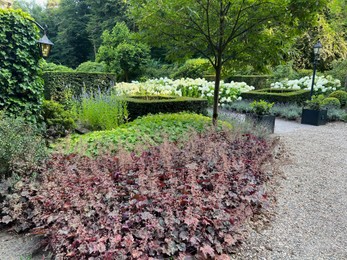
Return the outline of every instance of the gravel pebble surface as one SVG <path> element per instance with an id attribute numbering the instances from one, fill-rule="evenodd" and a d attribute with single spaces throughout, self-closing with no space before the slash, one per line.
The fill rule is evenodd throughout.
<path id="1" fill-rule="evenodd" d="M 247 239 L 235 253 L 231 259 L 297 259 L 304 260 L 347 259 L 347 123 L 331 123 L 327 125 L 316 127 L 287 122 L 276 119 L 275 137 L 279 138 L 281 145 L 282 160 L 279 169 L 282 174 L 278 175 L 275 190 L 275 195 L 277 202 L 273 209 L 275 213 L 268 224 L 260 230 L 256 228 L 250 229 Z M 27 258 L 38 245 L 38 240 L 35 238 L 2 232 L 0 234 L 0 260 L 23 259 L 42 259 L 42 253 L 31 258 Z"/>
<path id="2" fill-rule="evenodd" d="M 277 203 L 274 209 L 275 215 L 268 226 L 259 232 L 254 229 L 250 231 L 249 237 L 233 257 L 233 259 L 315 259 L 347 259 L 347 123 L 331 123 L 325 126 L 300 128 L 290 132 L 284 131 L 276 134 L 287 152 L 288 161 L 280 166 L 282 177 L 278 182 L 279 186 L 276 190 Z"/>

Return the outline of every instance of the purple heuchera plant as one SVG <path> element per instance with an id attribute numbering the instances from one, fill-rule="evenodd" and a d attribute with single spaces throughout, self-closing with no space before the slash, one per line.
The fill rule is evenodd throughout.
<path id="1" fill-rule="evenodd" d="M 157 147 L 153 147 L 139 155 L 126 153 L 115 156 L 107 155 L 96 158 L 90 158 L 77 155 L 53 155 L 41 171 L 39 179 L 36 185 L 24 179 L 20 188 L 21 194 L 20 199 L 6 199 L 3 203 L 2 222 L 15 221 L 24 227 L 32 227 L 31 232 L 46 235 L 50 245 L 57 257 L 83 259 L 91 257 L 98 259 L 160 259 L 172 256 L 178 259 L 194 256 L 204 259 L 228 259 L 228 255 L 242 238 L 241 232 L 244 221 L 257 213 L 268 199 L 262 185 L 268 179 L 261 170 L 262 163 L 270 156 L 269 147 L 266 142 L 251 135 L 234 138 L 224 132 L 214 133 L 196 136 L 183 147 L 167 142 Z"/>

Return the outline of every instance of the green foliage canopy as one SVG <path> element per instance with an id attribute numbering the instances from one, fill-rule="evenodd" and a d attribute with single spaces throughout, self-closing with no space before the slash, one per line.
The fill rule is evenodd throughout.
<path id="1" fill-rule="evenodd" d="M 136 20 L 140 30 L 144 32 L 149 42 L 154 45 L 168 48 L 170 57 L 174 58 L 197 54 L 210 60 L 216 72 L 213 117 L 215 123 L 217 119 L 217 110 L 219 87 L 222 67 L 231 62 L 237 64 L 248 63 L 258 67 L 262 67 L 267 64 L 277 62 L 281 58 L 292 39 L 304 29 L 311 25 L 318 11 L 325 5 L 327 0 L 257 0 L 214 0 L 163 0 L 159 1 L 153 0 L 131 0 L 129 5 L 131 16 Z"/>
<path id="2" fill-rule="evenodd" d="M 39 50 L 36 43 L 38 39 L 38 30 L 32 21 L 34 19 L 29 15 L 20 10 L 4 9 L 0 9 L 0 87 L 0 109 L 6 111 L 6 113 L 14 115 L 21 115 L 29 120 L 34 121 L 38 118 L 42 101 L 43 91 L 43 82 L 39 75 L 39 63 L 40 57 Z"/>
<path id="3" fill-rule="evenodd" d="M 150 57 L 150 49 L 146 44 L 142 43 L 136 39 L 136 35 L 129 30 L 126 24 L 124 22 L 120 23 L 117 23 L 111 32 L 107 30 L 103 32 L 102 38 L 103 42 L 99 49 L 97 56 L 97 62 L 105 62 L 107 67 L 106 67 L 108 72 L 115 72 L 121 75 L 125 81 L 128 81 L 132 78 L 137 77 L 141 69 L 148 61 Z"/>

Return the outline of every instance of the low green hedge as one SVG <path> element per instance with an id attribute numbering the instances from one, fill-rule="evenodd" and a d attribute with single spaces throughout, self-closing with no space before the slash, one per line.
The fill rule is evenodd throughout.
<path id="1" fill-rule="evenodd" d="M 144 116 L 148 114 L 167 113 L 175 113 L 184 111 L 188 111 L 193 112 L 199 114 L 207 115 L 207 109 L 208 103 L 206 99 L 185 97 L 167 96 L 133 96 L 131 97 L 126 97 L 122 98 L 127 102 L 127 108 L 129 116 L 130 121 L 135 119 L 140 116 Z"/>
<path id="2" fill-rule="evenodd" d="M 265 89 L 257 90 L 246 92 L 241 94 L 242 99 L 253 100 L 264 100 L 269 102 L 282 103 L 296 103 L 300 104 L 304 102 L 310 98 L 310 91 L 306 90 L 299 90 L 277 89 L 272 89 L 269 88 Z"/>
<path id="3" fill-rule="evenodd" d="M 74 72 L 45 72 L 42 76 L 44 80 L 44 93 L 45 99 L 49 100 L 52 99 L 56 101 L 61 102 L 67 98 L 66 95 L 70 95 L 78 96 L 82 93 L 82 89 L 85 88 L 88 90 L 92 89 L 93 90 L 106 90 L 115 85 L 116 79 L 116 74 L 96 73 Z"/>
<path id="4" fill-rule="evenodd" d="M 269 75 L 234 75 L 236 76 L 232 76 L 227 79 L 226 82 L 234 81 L 235 82 L 244 82 L 251 86 L 255 87 L 255 89 L 263 89 L 269 87 L 269 86 L 271 82 L 270 82 L 273 78 L 273 76 Z"/>

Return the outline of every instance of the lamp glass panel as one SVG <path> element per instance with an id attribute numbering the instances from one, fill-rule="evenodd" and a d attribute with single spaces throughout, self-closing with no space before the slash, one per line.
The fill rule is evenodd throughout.
<path id="1" fill-rule="evenodd" d="M 48 57 L 50 52 L 51 46 L 47 44 L 41 44 L 41 48 L 42 56 L 46 58 L 47 57 Z"/>

